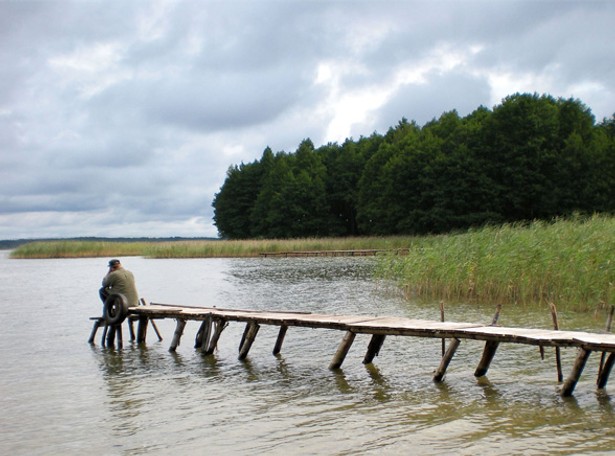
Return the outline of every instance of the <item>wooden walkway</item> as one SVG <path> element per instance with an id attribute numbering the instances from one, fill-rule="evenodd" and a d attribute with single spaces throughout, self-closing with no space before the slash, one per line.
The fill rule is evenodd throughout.
<path id="1" fill-rule="evenodd" d="M 615 360 L 615 334 L 603 334 L 574 331 L 563 331 L 491 326 L 474 323 L 444 322 L 395 317 L 360 315 L 351 316 L 293 312 L 261 311 L 152 304 L 130 308 L 129 320 L 139 320 L 137 342 L 145 342 L 147 327 L 150 320 L 170 318 L 177 320 L 176 327 L 170 347 L 170 351 L 176 351 L 188 320 L 201 322 L 195 341 L 195 347 L 210 355 L 214 351 L 222 332 L 230 322 L 240 322 L 246 324 L 239 346 L 239 360 L 245 360 L 261 325 L 272 325 L 280 328 L 273 352 L 274 356 L 280 352 L 288 327 L 324 328 L 343 331 L 344 335 L 329 367 L 335 370 L 341 366 L 357 334 L 372 334 L 363 363 L 370 364 L 379 352 L 387 336 L 405 336 L 449 339 L 448 346 L 434 375 L 434 381 L 439 382 L 443 380 L 446 370 L 462 340 L 479 340 L 485 342 L 482 356 L 474 373 L 476 377 L 485 376 L 500 343 L 510 343 L 532 345 L 542 347 L 575 347 L 578 352 L 573 368 L 561 388 L 561 396 L 571 396 L 592 351 L 609 354 L 602 359 L 597 381 L 598 388 L 605 388 Z"/>

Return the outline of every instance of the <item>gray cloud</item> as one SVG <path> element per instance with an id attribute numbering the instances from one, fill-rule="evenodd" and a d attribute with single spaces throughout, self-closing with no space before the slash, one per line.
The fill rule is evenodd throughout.
<path id="1" fill-rule="evenodd" d="M 238 1 L 82 2 L 25 0 L 0 4 L 0 238 L 67 236 L 214 236 L 211 200 L 222 184 L 228 166 L 259 159 L 265 147 L 292 152 L 305 137 L 317 144 L 384 131 L 404 117 L 422 124 L 454 108 L 463 116 L 482 104 L 490 107 L 510 93 L 529 91 L 582 99 L 599 119 L 615 112 L 614 3 L 607 1 L 507 1 L 383 2 L 351 1 L 320 2 Z"/>

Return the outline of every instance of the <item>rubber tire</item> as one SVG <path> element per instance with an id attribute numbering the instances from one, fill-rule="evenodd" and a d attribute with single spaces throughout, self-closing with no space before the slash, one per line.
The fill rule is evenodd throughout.
<path id="1" fill-rule="evenodd" d="M 103 309 L 103 317 L 107 325 L 117 325 L 122 323 L 126 318 L 128 314 L 128 305 L 126 297 L 124 295 L 117 293 L 111 293 L 106 300 Z"/>

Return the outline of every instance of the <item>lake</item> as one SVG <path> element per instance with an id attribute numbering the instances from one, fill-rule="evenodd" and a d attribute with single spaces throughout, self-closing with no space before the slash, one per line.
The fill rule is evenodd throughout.
<path id="1" fill-rule="evenodd" d="M 93 323 L 88 319 L 101 313 L 98 290 L 108 259 L 10 260 L 6 251 L 0 251 L 0 307 L 4 316 L 0 324 L 0 454 L 13 455 L 162 455 L 171 454 L 286 455 L 597 454 L 615 454 L 615 414 L 609 389 L 597 391 L 595 385 L 599 354 L 592 354 L 572 398 L 559 397 L 553 350 L 546 348 L 543 361 L 537 347 L 501 344 L 487 376 L 476 380 L 473 373 L 482 353 L 483 342 L 463 340 L 442 384 L 431 381 L 441 355 L 441 340 L 389 336 L 372 366 L 361 364 L 370 336 L 358 334 L 341 370 L 327 368 L 344 334 L 340 331 L 290 327 L 280 355 L 271 354 L 277 335 L 276 327 L 262 326 L 245 362 L 237 360 L 238 346 L 245 325 L 231 322 L 222 334 L 215 354 L 206 357 L 192 347 L 199 323 L 189 321 L 176 353 L 168 351 L 175 325 L 174 320 L 156 322 L 165 340 L 159 342 L 150 327 L 145 347 L 129 343 L 126 330 L 123 350 L 100 347 L 100 332 L 94 347 L 86 343 Z M 373 279 L 374 258 L 281 258 L 157 260 L 134 257 L 121 260 L 135 274 L 140 294 L 147 302 L 248 309 L 398 316 L 439 320 L 439 305 L 407 301 L 392 284 Z M 552 328 L 549 310 L 503 307 L 499 321 L 501 325 Z M 446 304 L 446 320 L 490 323 L 497 305 L 486 306 Z M 605 326 L 605 311 L 594 316 L 560 313 L 560 328 L 599 331 Z M 564 376 L 569 374 L 576 354 L 574 349 L 562 349 Z"/>

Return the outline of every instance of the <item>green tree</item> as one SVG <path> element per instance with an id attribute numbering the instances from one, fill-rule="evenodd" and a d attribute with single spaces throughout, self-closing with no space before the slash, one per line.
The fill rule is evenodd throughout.
<path id="1" fill-rule="evenodd" d="M 554 145 L 558 138 L 559 129 L 558 110 L 553 97 L 524 94 L 517 94 L 504 99 L 502 104 L 494 108 L 493 113 L 486 125 L 486 143 L 483 152 L 488 154 L 485 158 L 488 165 L 487 173 L 496 186 L 497 200 L 500 206 L 498 211 L 507 221 L 526 220 L 548 217 L 552 212 L 552 207 L 548 202 L 548 196 L 551 191 L 552 181 L 544 177 L 552 173 L 550 169 L 557 155 Z"/>
<path id="2" fill-rule="evenodd" d="M 214 197 L 212 204 L 214 208 L 214 222 L 221 238 L 238 239 L 248 238 L 253 235 L 251 222 L 249 216 L 256 201 L 256 197 L 260 190 L 262 174 L 262 165 L 258 162 L 229 167 L 225 181 L 219 192 Z"/>
<path id="3" fill-rule="evenodd" d="M 398 199 L 391 199 L 399 187 L 405 186 L 392 178 L 396 164 L 405 150 L 409 149 L 419 136 L 420 129 L 414 122 L 410 123 L 406 119 L 402 119 L 395 128 L 391 128 L 380 142 L 377 151 L 370 156 L 366 163 L 359 182 L 357 213 L 358 228 L 361 233 L 369 235 L 381 235 L 390 234 L 396 230 L 401 208 L 397 205 Z"/>
<path id="4" fill-rule="evenodd" d="M 257 194 L 255 203 L 253 209 L 249 214 L 252 226 L 254 237 L 268 238 L 285 237 L 281 235 L 285 230 L 287 221 L 284 215 L 284 206 L 286 202 L 282 196 L 284 187 L 291 177 L 291 173 L 288 162 L 291 159 L 284 153 L 279 152 L 275 156 L 268 154 L 266 158 L 267 162 L 264 166 L 264 170 L 261 188 Z"/>
<path id="5" fill-rule="evenodd" d="M 381 136 L 375 133 L 368 137 L 362 137 L 357 141 L 348 139 L 340 146 L 336 144 L 330 144 L 320 149 L 327 169 L 326 191 L 330 212 L 332 216 L 330 235 L 338 235 L 353 236 L 361 234 L 357 220 L 357 210 L 359 195 L 359 182 L 367 161 L 377 150 L 382 140 Z"/>

